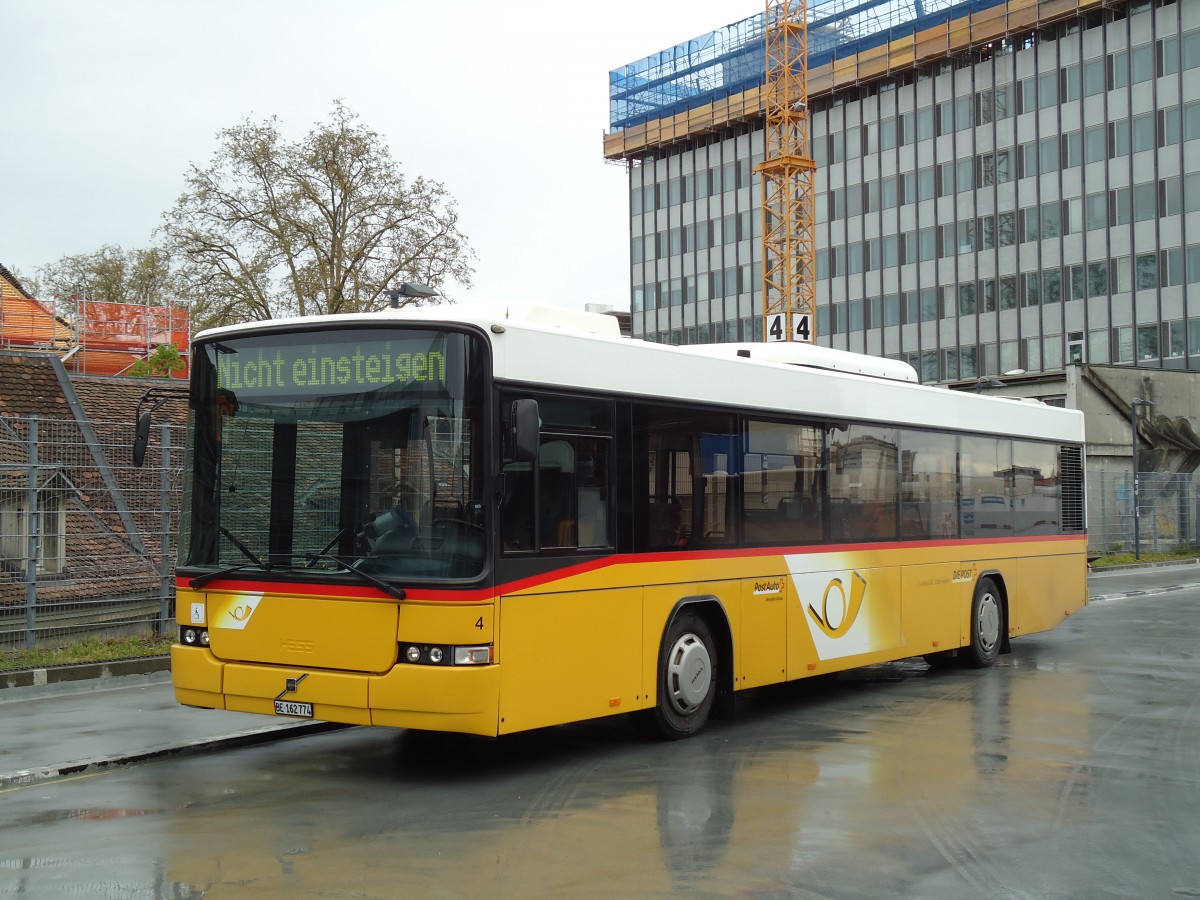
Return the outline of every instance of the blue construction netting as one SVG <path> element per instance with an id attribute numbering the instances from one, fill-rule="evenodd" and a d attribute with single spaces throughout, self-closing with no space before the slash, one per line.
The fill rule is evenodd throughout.
<path id="1" fill-rule="evenodd" d="M 614 131 L 672 115 L 762 85 L 765 80 L 765 11 L 610 71 L 610 129 Z M 973 12 L 1003 4 L 1007 0 L 818 0 L 809 4 L 809 69 L 818 68 L 835 58 L 843 58 Z"/>

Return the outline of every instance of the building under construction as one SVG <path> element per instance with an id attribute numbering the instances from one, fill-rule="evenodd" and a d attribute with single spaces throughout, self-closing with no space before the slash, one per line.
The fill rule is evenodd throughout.
<path id="1" fill-rule="evenodd" d="M 1061 372 L 1071 362 L 1173 368 L 1200 368 L 1200 0 L 974 0 L 820 1 L 808 5 L 808 104 L 815 174 L 813 251 L 817 343 L 909 361 L 926 382 L 962 382 L 1016 370 L 1031 374 Z M 604 156 L 629 168 L 632 331 L 638 338 L 678 344 L 760 339 L 763 313 L 760 163 L 764 156 L 766 15 L 759 13 L 610 72 L 611 128 L 604 141 Z"/>

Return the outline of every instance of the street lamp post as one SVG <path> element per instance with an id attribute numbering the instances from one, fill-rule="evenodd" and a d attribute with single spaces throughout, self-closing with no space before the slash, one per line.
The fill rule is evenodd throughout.
<path id="1" fill-rule="evenodd" d="M 1132 453 L 1133 507 L 1134 538 L 1135 560 L 1140 560 L 1140 507 L 1138 461 L 1138 446 L 1139 442 L 1138 429 L 1138 408 L 1154 406 L 1153 401 L 1142 399 L 1135 399 L 1131 403 Z"/>
<path id="2" fill-rule="evenodd" d="M 402 282 L 397 288 L 387 289 L 382 292 L 389 297 L 391 308 L 400 308 L 400 297 L 413 298 L 425 298 L 438 296 L 437 291 L 427 285 L 414 282 Z"/>

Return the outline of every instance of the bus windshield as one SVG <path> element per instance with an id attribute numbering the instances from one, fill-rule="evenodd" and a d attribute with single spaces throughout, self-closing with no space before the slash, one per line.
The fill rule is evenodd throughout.
<path id="1" fill-rule="evenodd" d="M 182 568 L 356 575 L 365 581 L 470 579 L 482 574 L 486 553 L 482 453 L 483 351 L 479 340 L 465 333 L 391 327 L 282 332 L 224 337 L 199 344 L 194 357 L 189 430 L 190 435 L 179 555 Z"/>

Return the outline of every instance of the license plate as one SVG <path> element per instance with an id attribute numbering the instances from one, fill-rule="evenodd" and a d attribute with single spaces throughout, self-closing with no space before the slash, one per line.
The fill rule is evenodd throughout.
<path id="1" fill-rule="evenodd" d="M 295 717 L 308 718 L 313 718 L 313 707 L 311 703 L 279 700 L 274 700 L 275 715 Z"/>

